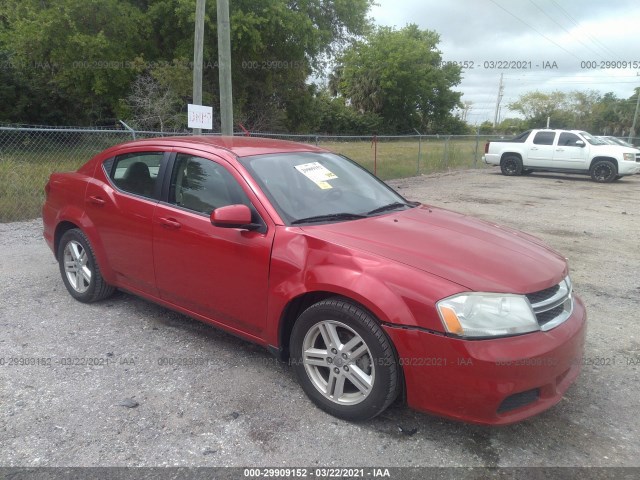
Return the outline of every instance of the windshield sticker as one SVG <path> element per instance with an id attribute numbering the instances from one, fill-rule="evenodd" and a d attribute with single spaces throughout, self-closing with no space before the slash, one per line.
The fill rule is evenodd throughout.
<path id="1" fill-rule="evenodd" d="M 333 187 L 326 181 L 339 178 L 336 175 L 318 162 L 304 164 L 295 166 L 295 169 L 304 175 L 322 189 L 330 189 Z"/>

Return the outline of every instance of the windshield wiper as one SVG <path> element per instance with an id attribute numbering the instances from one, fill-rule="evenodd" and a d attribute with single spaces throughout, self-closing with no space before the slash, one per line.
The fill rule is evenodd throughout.
<path id="1" fill-rule="evenodd" d="M 396 209 L 400 207 L 407 207 L 411 206 L 410 204 L 401 202 L 395 202 L 379 207 L 368 212 L 367 211 L 367 215 L 372 215 Z"/>
<path id="2" fill-rule="evenodd" d="M 337 220 L 349 220 L 366 218 L 365 215 L 343 212 L 341 213 L 336 213 L 320 215 L 299 219 L 292 221 L 291 224 L 310 223 Z"/>

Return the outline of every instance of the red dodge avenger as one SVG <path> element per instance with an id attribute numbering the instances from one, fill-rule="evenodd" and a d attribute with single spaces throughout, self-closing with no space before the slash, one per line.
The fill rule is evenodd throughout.
<path id="1" fill-rule="evenodd" d="M 535 237 L 453 212 L 408 201 L 356 163 L 318 147 L 288 142 L 253 138 L 196 136 L 141 140 L 115 146 L 94 157 L 74 173 L 53 173 L 46 187 L 47 198 L 43 208 L 44 236 L 58 261 L 63 282 L 72 296 L 83 303 L 102 300 L 119 288 L 208 323 L 263 346 L 291 364 L 304 391 L 318 407 L 346 420 L 364 420 L 379 414 L 400 395 L 411 408 L 465 421 L 484 424 L 507 424 L 530 417 L 556 404 L 579 373 L 584 342 L 586 315 L 583 304 L 573 292 L 566 259 Z"/>

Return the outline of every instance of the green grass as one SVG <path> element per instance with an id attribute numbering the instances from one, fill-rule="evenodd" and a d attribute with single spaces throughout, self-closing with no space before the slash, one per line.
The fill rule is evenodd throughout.
<path id="1" fill-rule="evenodd" d="M 64 146 L 51 142 L 16 142 L 9 148 L 0 148 L 0 223 L 39 218 L 44 200 L 44 187 L 51 173 L 75 170 L 95 154 L 112 145 L 129 139 L 120 137 L 92 137 L 88 136 L 72 146 Z M 404 178 L 420 174 L 467 168 L 482 167 L 481 157 L 484 143 L 479 144 L 477 157 L 474 163 L 475 139 L 458 140 L 422 139 L 420 146 L 420 158 L 418 154 L 419 143 L 417 138 L 409 140 L 386 140 L 377 142 L 377 175 L 383 179 Z M 340 153 L 356 161 L 372 172 L 374 171 L 374 147 L 371 141 L 334 141 L 318 143 L 322 147 Z"/>
<path id="2" fill-rule="evenodd" d="M 391 140 L 379 141 L 376 149 L 371 141 L 347 142 L 320 142 L 319 146 L 344 155 L 359 163 L 372 172 L 376 172 L 377 176 L 384 180 L 409 177 L 427 173 L 467 168 L 479 168 L 484 165 L 481 161 L 484 143 L 479 144 L 477 158 L 475 154 L 475 140 L 453 140 L 423 139 L 420 143 L 417 138 L 413 140 Z M 374 169 L 374 153 L 377 154 L 377 164 Z"/>

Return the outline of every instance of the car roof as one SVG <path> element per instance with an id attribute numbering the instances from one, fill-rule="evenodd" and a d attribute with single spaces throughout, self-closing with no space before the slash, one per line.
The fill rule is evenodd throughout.
<path id="1" fill-rule="evenodd" d="M 296 152 L 327 152 L 327 150 L 311 145 L 283 140 L 269 138 L 238 136 L 219 136 L 178 136 L 160 137 L 137 140 L 118 145 L 112 149 L 121 149 L 131 147 L 157 146 L 176 147 L 187 147 L 215 153 L 216 150 L 223 149 L 239 157 L 277 153 Z"/>

